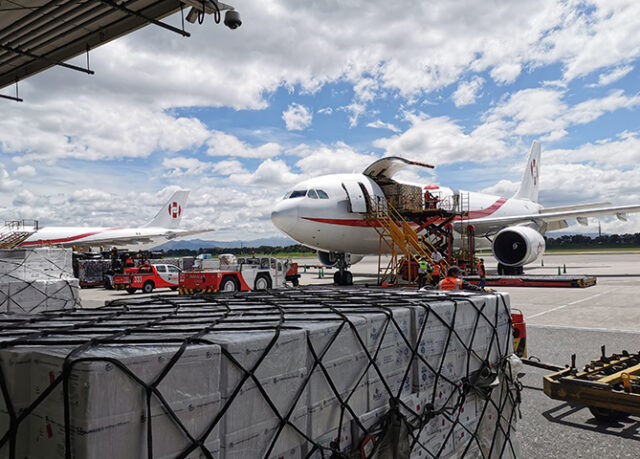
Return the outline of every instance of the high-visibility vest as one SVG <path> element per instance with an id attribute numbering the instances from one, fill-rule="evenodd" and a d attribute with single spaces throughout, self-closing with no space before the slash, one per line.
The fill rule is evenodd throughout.
<path id="1" fill-rule="evenodd" d="M 432 272 L 433 276 L 440 276 L 441 268 L 442 267 L 438 264 L 437 263 L 434 267 L 433 274 Z"/>
<path id="2" fill-rule="evenodd" d="M 456 278 L 451 276 L 441 280 L 438 284 L 438 289 L 443 290 L 458 290 L 462 289 L 462 279 Z"/>
<path id="3" fill-rule="evenodd" d="M 419 272 L 426 273 L 428 268 L 428 263 L 425 261 L 420 261 L 418 264 Z"/>
<path id="4" fill-rule="evenodd" d="M 481 277 L 485 277 L 486 275 L 486 271 L 484 266 L 483 263 L 479 262 L 477 265 L 477 271 L 479 276 Z"/>

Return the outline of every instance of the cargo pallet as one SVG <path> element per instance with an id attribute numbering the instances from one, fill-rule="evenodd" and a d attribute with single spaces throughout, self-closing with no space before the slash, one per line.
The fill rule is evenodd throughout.
<path id="1" fill-rule="evenodd" d="M 543 377 L 544 393 L 551 398 L 587 406 L 596 419 L 603 421 L 614 421 L 629 414 L 640 415 L 640 353 L 631 354 L 623 350 L 621 354 L 613 354 L 607 357 L 603 345 L 601 357 L 585 366 L 584 370 L 579 373 L 575 367 L 575 353 L 572 357 L 572 363 L 570 367 Z"/>
<path id="2" fill-rule="evenodd" d="M 526 276 L 486 276 L 486 286 L 511 287 L 552 287 L 575 288 L 587 288 L 596 285 L 597 278 L 594 276 L 582 276 L 562 275 L 558 276 L 554 275 L 549 276 L 543 275 L 530 275 Z M 464 279 L 469 282 L 477 285 L 480 281 L 479 276 L 465 276 Z"/>

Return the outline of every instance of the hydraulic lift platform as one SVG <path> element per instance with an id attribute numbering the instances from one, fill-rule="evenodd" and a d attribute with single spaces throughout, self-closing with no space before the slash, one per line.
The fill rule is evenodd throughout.
<path id="1" fill-rule="evenodd" d="M 517 276 L 486 276 L 486 286 L 507 287 L 547 287 L 584 288 L 596 285 L 596 276 L 552 275 L 519 275 Z M 477 285 L 480 281 L 479 276 L 464 276 L 464 280 L 470 283 Z"/>
<path id="2" fill-rule="evenodd" d="M 544 393 L 551 398 L 587 406 L 595 417 L 601 421 L 612 421 L 630 414 L 640 415 L 640 353 L 631 353 L 624 351 L 620 354 L 605 355 L 605 349 L 603 345 L 601 358 L 592 361 L 580 372 L 575 366 L 575 353 L 572 357 L 572 366 L 543 377 Z"/>

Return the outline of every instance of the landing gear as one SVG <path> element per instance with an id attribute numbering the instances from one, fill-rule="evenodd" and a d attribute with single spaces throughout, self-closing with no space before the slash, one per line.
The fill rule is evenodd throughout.
<path id="1" fill-rule="evenodd" d="M 340 254 L 336 254 L 337 260 L 335 266 L 339 270 L 334 273 L 334 283 L 338 285 L 345 286 L 353 285 L 353 277 L 352 273 L 348 269 L 348 265 L 345 254 L 344 253 Z"/>
<path id="2" fill-rule="evenodd" d="M 524 271 L 523 266 L 508 266 L 501 264 L 503 263 L 498 263 L 497 269 L 499 275 L 520 275 L 524 274 Z"/>
<path id="3" fill-rule="evenodd" d="M 353 276 L 351 272 L 347 270 L 340 270 L 334 273 L 334 283 L 338 285 L 353 285 Z"/>

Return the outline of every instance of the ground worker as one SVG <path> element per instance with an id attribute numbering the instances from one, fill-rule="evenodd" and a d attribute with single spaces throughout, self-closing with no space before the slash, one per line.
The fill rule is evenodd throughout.
<path id="1" fill-rule="evenodd" d="M 419 260 L 418 265 L 418 288 L 423 288 L 426 283 L 426 278 L 429 265 L 426 259 L 424 257 Z"/>
<path id="2" fill-rule="evenodd" d="M 484 265 L 484 261 L 481 257 L 478 262 L 477 265 L 477 272 L 480 279 L 478 286 L 484 288 L 486 284 L 486 270 Z"/>
<path id="3" fill-rule="evenodd" d="M 128 257 L 125 262 L 125 267 L 132 267 L 136 264 L 134 264 L 134 260 L 130 257 L 132 256 L 128 256 Z"/>
<path id="4" fill-rule="evenodd" d="M 441 274 L 441 265 L 437 262 L 434 266 L 432 274 L 432 285 L 436 285 L 440 280 Z"/>
<path id="5" fill-rule="evenodd" d="M 463 271 L 459 267 L 455 266 L 451 266 L 447 272 L 447 277 L 439 282 L 437 288 L 440 290 L 460 290 L 483 291 L 494 291 L 477 286 L 465 281 L 459 277 Z"/>

